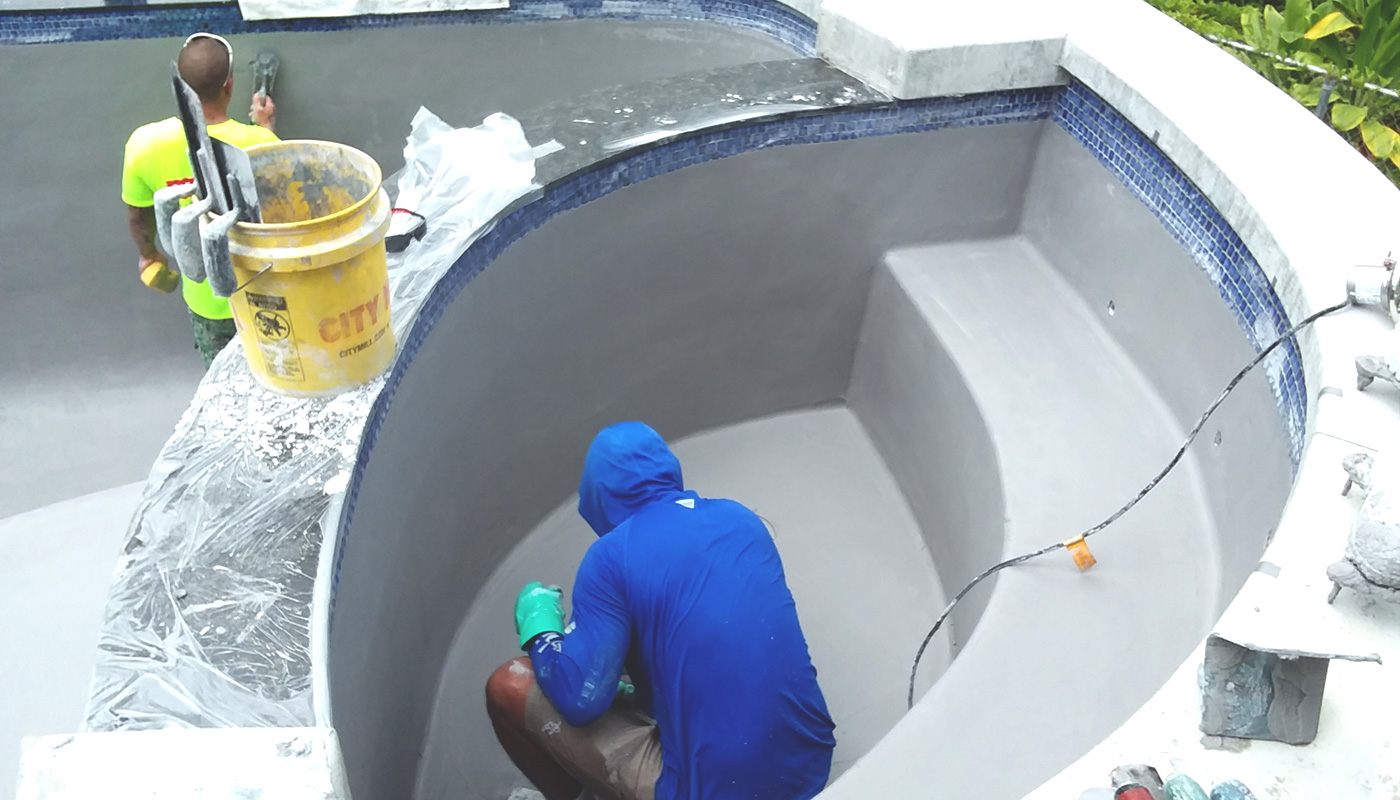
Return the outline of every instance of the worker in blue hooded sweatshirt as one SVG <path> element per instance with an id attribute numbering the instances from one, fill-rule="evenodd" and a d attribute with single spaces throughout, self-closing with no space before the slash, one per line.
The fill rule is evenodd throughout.
<path id="1" fill-rule="evenodd" d="M 604 800 L 804 800 L 820 793 L 829 776 L 834 731 L 775 545 L 760 518 L 736 501 L 703 498 L 684 489 L 680 464 L 658 433 L 640 422 L 627 422 L 600 431 L 588 451 L 579 488 L 579 513 L 598 535 L 577 570 L 570 623 L 564 624 L 560 589 L 531 582 L 520 592 L 514 614 L 521 647 L 530 655 L 504 664 L 487 682 L 487 705 L 497 736 L 514 762 L 549 800 L 569 800 L 588 795 Z"/>

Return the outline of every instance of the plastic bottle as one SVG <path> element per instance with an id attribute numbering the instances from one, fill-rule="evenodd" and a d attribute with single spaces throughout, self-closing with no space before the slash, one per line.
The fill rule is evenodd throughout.
<path id="1" fill-rule="evenodd" d="M 1196 781 L 1184 774 L 1178 772 L 1168 778 L 1164 784 L 1167 797 L 1171 800 L 1209 800 L 1207 793 Z"/>
<path id="2" fill-rule="evenodd" d="M 1243 784 L 1236 780 L 1229 780 L 1218 784 L 1212 789 L 1209 795 L 1209 800 L 1256 800 L 1255 795 Z"/>

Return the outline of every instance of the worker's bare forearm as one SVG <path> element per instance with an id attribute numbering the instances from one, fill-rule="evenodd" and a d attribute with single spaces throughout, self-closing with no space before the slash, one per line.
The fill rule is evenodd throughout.
<path id="1" fill-rule="evenodd" d="M 146 259 L 159 259 L 160 255 L 155 243 L 156 228 L 154 212 L 153 208 L 128 206 L 128 229 L 132 239 L 136 245 L 141 256 Z"/>
<path id="2" fill-rule="evenodd" d="M 264 94 L 254 93 L 250 110 L 250 119 L 256 124 L 276 134 L 276 106 L 272 99 Z"/>

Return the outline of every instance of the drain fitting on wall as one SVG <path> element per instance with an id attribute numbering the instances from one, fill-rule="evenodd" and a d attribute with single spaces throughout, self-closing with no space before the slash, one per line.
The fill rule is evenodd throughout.
<path id="1" fill-rule="evenodd" d="M 1397 305 L 1397 300 L 1400 296 L 1400 288 L 1397 284 L 1396 261 L 1387 254 L 1381 266 L 1361 265 L 1352 268 L 1348 275 L 1347 288 L 1348 298 L 1357 305 L 1382 307 L 1390 314 L 1392 321 L 1400 323 L 1400 309 Z"/>

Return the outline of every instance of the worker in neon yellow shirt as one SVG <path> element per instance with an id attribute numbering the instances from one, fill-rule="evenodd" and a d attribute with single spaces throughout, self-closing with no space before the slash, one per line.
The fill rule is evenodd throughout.
<path id="1" fill-rule="evenodd" d="M 162 187 L 194 181 L 182 124 L 178 118 L 172 117 L 137 128 L 126 143 L 121 196 L 128 207 L 128 227 L 139 252 L 138 271 L 144 285 L 168 293 L 183 283 L 183 295 L 192 317 L 196 347 L 207 368 L 219 351 L 237 334 L 228 300 L 214 295 L 207 282 L 195 282 L 183 277 L 167 264 L 155 245 L 154 193 Z M 275 105 L 266 95 L 254 95 L 249 116 L 257 125 L 244 124 L 229 118 L 227 112 L 233 89 L 233 53 L 230 44 L 220 36 L 198 32 L 187 39 L 176 61 L 180 76 L 200 97 L 210 136 L 241 148 L 275 140 Z"/>

